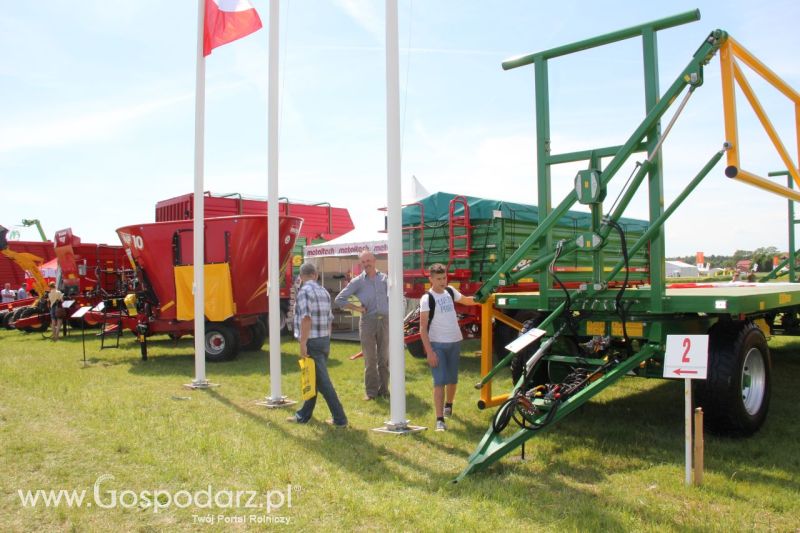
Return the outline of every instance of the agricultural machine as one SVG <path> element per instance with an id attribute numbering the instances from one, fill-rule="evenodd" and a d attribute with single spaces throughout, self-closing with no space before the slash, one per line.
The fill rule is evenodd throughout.
<path id="1" fill-rule="evenodd" d="M 205 219 L 205 273 L 206 357 L 210 362 L 233 359 L 240 350 L 258 350 L 267 338 L 267 251 L 266 247 L 267 215 L 239 215 Z M 193 224 L 191 219 L 143 224 L 119 228 L 117 232 L 127 255 L 136 268 L 132 295 L 86 313 L 86 317 L 135 332 L 140 342 L 142 358 L 147 359 L 147 338 L 155 334 L 167 334 L 175 338 L 192 334 L 194 329 L 193 286 Z M 279 222 L 280 248 L 276 252 L 283 267 L 288 261 L 302 224 L 302 218 L 281 216 Z"/>
<path id="2" fill-rule="evenodd" d="M 39 296 L 47 291 L 47 284 L 38 269 L 43 262 L 43 258 L 27 250 L 34 250 L 40 252 L 41 245 L 45 245 L 41 251 L 52 250 L 52 247 L 45 246 L 52 243 L 25 242 L 13 241 L 13 248 L 6 239 L 8 229 L 0 225 L 0 257 L 3 261 L 3 280 L 12 280 L 15 288 L 21 286 L 25 278 L 21 276 L 26 272 L 30 272 L 34 279 L 34 289 Z M 27 316 L 33 313 L 27 309 L 39 302 L 37 296 L 11 302 L 4 303 L 0 309 L 0 324 L 7 329 L 11 329 L 14 322 L 21 317 L 24 312 Z"/>
<path id="3" fill-rule="evenodd" d="M 121 246 L 84 243 L 68 229 L 58 231 L 53 242 L 33 243 L 5 242 L 5 228 L 0 227 L 0 248 L 4 257 L 15 263 L 21 272 L 27 272 L 33 279 L 32 287 L 37 296 L 8 304 L 5 312 L 0 311 L 4 327 L 28 332 L 46 330 L 50 322 L 49 310 L 45 295 L 49 289 L 40 269 L 43 263 L 43 258 L 30 252 L 17 251 L 12 248 L 34 249 L 46 257 L 53 255 L 57 259 L 59 272 L 56 277 L 66 299 L 75 303 L 77 307 L 83 305 L 95 305 L 107 298 L 124 296 L 127 284 L 126 277 L 132 271 Z"/>
<path id="4" fill-rule="evenodd" d="M 292 289 L 302 263 L 303 246 L 324 242 L 340 236 L 354 229 L 354 225 L 347 209 L 335 207 L 326 202 L 310 204 L 291 202 L 283 197 L 279 203 L 279 215 L 299 217 L 303 222 L 291 253 L 291 262 L 283 272 L 280 286 L 281 330 L 291 329 L 290 304 Z M 204 196 L 204 214 L 208 218 L 236 215 L 267 215 L 267 202 L 261 199 L 245 197 L 238 193 L 226 194 L 213 194 L 207 191 Z M 193 193 L 188 193 L 180 196 L 160 201 L 156 205 L 155 218 L 156 222 L 190 220 L 193 216 Z"/>
<path id="5" fill-rule="evenodd" d="M 708 335 L 708 379 L 693 381 L 694 394 L 710 430 L 741 435 L 753 434 L 764 424 L 770 402 L 771 362 L 767 339 L 771 334 L 796 332 L 800 307 L 800 285 L 788 283 L 730 283 L 666 286 L 664 270 L 665 248 L 664 223 L 724 157 L 728 160 L 724 175 L 800 202 L 799 192 L 743 169 L 740 165 L 734 82 L 739 87 L 772 140 L 794 184 L 800 184 L 799 169 L 786 150 L 745 77 L 741 62 L 787 97 L 796 110 L 800 110 L 800 95 L 721 29 L 706 36 L 683 70 L 663 94 L 659 88 L 656 35 L 661 30 L 700 19 L 697 10 L 506 61 L 503 69 L 534 65 L 539 222 L 513 252 L 499 259 L 492 273 L 473 294 L 482 305 L 480 408 L 496 408 L 489 427 L 459 478 L 483 469 L 565 417 L 623 376 L 663 377 L 667 335 Z M 646 116 L 623 144 L 567 153 L 551 153 L 548 63 L 562 56 L 631 38 L 642 38 Z M 725 128 L 720 147 L 668 207 L 663 206 L 662 145 L 693 93 L 704 84 L 704 68 L 718 53 L 720 57 Z M 540 337 L 525 349 L 507 352 L 497 364 L 492 364 L 493 324 L 499 321 L 525 332 L 535 327 Z M 551 169 L 558 164 L 586 162 L 574 178 L 574 189 L 559 203 L 552 207 Z M 644 182 L 648 184 L 649 221 L 631 232 L 621 217 Z M 605 196 L 609 184 L 634 154 L 643 154 L 612 204 Z M 492 378 L 507 365 L 512 367 L 515 385 L 507 395 L 491 396 Z M 575 203 L 591 212 L 575 235 L 564 234 L 564 223 Z M 468 248 L 482 239 L 467 223 L 460 237 L 450 239 L 450 248 Z M 645 260 L 650 284 L 635 286 L 633 271 Z M 528 279 L 538 284 L 535 292 L 514 289 Z M 662 134 L 661 119 L 674 105 L 678 105 Z M 568 274 L 561 267 L 589 266 Z M 457 256 L 450 265 L 458 277 Z"/>

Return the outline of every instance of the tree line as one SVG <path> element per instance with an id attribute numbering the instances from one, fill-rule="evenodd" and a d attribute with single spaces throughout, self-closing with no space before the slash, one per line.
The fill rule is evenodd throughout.
<path id="1" fill-rule="evenodd" d="M 772 246 L 758 248 L 754 251 L 746 250 L 737 250 L 731 255 L 705 255 L 704 262 L 709 263 L 713 267 L 729 268 L 733 269 L 740 260 L 750 260 L 758 265 L 758 272 L 767 272 L 773 269 L 773 257 L 777 255 L 781 261 L 787 254 Z M 670 260 L 678 260 L 690 264 L 696 264 L 696 255 L 667 258 Z"/>

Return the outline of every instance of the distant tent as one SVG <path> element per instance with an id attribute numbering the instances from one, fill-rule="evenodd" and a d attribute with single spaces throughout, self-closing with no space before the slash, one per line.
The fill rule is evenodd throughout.
<path id="1" fill-rule="evenodd" d="M 321 257 L 329 257 L 358 256 L 363 249 L 368 249 L 376 255 L 385 255 L 388 251 L 388 242 L 386 234 L 373 231 L 367 231 L 355 229 L 347 233 L 336 238 L 321 244 L 304 246 L 304 258 L 309 259 Z"/>
<path id="2" fill-rule="evenodd" d="M 40 265 L 39 269 L 42 276 L 46 278 L 56 278 L 58 266 L 57 258 L 54 258 Z"/>

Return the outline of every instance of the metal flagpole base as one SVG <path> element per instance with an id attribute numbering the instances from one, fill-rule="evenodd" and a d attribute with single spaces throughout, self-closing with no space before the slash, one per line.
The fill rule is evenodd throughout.
<path id="1" fill-rule="evenodd" d="M 257 405 L 266 407 L 271 409 L 288 407 L 296 404 L 298 402 L 290 399 L 286 396 L 281 396 L 280 398 L 276 399 L 268 397 L 263 400 L 257 401 L 254 403 Z"/>
<path id="2" fill-rule="evenodd" d="M 374 428 L 373 431 L 386 434 L 401 435 L 419 432 L 427 430 L 427 427 L 410 425 L 407 421 L 399 423 L 394 423 L 390 421 L 386 421 L 383 427 Z"/>
<path id="3" fill-rule="evenodd" d="M 192 383 L 184 384 L 182 388 L 194 390 L 199 389 L 207 389 L 217 387 L 219 387 L 219 384 L 212 383 L 207 380 L 193 380 Z"/>

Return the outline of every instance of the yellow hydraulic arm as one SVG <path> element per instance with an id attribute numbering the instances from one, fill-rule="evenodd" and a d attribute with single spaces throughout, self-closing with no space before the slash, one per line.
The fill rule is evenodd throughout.
<path id="1" fill-rule="evenodd" d="M 41 297 L 47 293 L 48 289 L 47 284 L 38 267 L 44 262 L 43 258 L 27 252 L 17 252 L 9 249 L 6 240 L 7 228 L 0 226 L 0 253 L 7 257 L 25 271 L 27 271 L 34 279 L 34 287 L 39 297 Z"/>

